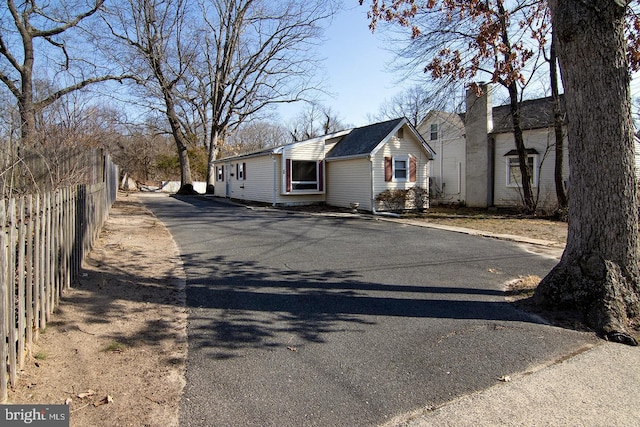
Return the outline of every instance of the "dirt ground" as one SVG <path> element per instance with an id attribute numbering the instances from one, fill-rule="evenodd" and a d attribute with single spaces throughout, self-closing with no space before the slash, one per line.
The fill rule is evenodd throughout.
<path id="1" fill-rule="evenodd" d="M 187 347 L 184 274 L 176 246 L 166 228 L 141 204 L 140 194 L 120 194 L 107 222 L 85 265 L 78 283 L 66 293 L 44 332 L 31 350 L 18 384 L 9 394 L 9 403 L 70 404 L 70 426 L 177 426 L 180 397 L 185 383 L 184 376 Z M 560 247 L 566 237 L 566 224 L 552 221 L 455 211 L 434 211 L 419 220 L 437 223 L 557 241 Z"/>
<path id="2" fill-rule="evenodd" d="M 83 267 L 79 282 L 63 296 L 61 303 L 30 353 L 17 385 L 9 394 L 9 403 L 70 404 L 70 426 L 177 426 L 179 403 L 185 382 L 184 375 L 187 348 L 185 296 L 184 289 L 185 279 L 177 248 L 166 228 L 140 204 L 139 196 L 120 194 L 101 234 Z"/>

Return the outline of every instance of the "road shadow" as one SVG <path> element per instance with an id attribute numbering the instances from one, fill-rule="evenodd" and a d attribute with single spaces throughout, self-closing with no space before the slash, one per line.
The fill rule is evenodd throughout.
<path id="1" fill-rule="evenodd" d="M 191 308 L 189 334 L 190 346 L 207 350 L 211 358 L 226 359 L 241 356 L 246 349 L 274 349 L 286 347 L 293 341 L 300 343 L 322 343 L 327 341 L 330 334 L 351 331 L 363 331 L 366 327 L 376 325 L 381 317 L 456 319 L 472 319 L 493 322 L 525 322 L 540 323 L 537 319 L 515 309 L 506 302 L 502 291 L 465 286 L 423 286 L 376 283 L 362 280 L 360 274 L 351 270 L 280 270 L 252 261 L 241 262 L 222 256 L 203 257 L 204 253 L 183 257 L 188 272 L 187 305 Z"/>

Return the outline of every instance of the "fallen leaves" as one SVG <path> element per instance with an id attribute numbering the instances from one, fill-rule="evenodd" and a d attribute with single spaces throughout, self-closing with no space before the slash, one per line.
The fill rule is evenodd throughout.
<path id="1" fill-rule="evenodd" d="M 93 403 L 94 407 L 97 407 L 105 404 L 112 403 L 113 403 L 113 398 L 109 395 L 108 395 L 99 401 Z"/>
<path id="2" fill-rule="evenodd" d="M 81 393 L 80 393 L 76 396 L 81 399 L 83 399 L 94 396 L 96 394 L 94 390 L 89 389 L 88 391 Z"/>
<path id="3" fill-rule="evenodd" d="M 101 406 L 106 404 L 113 403 L 113 399 L 111 395 L 107 395 L 103 398 L 94 402 L 94 397 L 96 396 L 96 392 L 90 389 L 85 392 L 80 393 L 75 396 L 84 403 L 86 399 L 90 401 L 80 407 L 75 409 L 70 412 L 75 412 L 88 406 L 92 405 L 95 407 Z M 70 405 L 73 401 L 72 397 L 68 397 L 65 401 L 65 405 Z"/>

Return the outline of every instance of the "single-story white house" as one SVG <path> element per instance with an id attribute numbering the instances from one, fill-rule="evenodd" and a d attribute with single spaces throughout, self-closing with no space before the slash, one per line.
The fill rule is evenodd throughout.
<path id="1" fill-rule="evenodd" d="M 430 111 L 416 128 L 438 153 L 430 170 L 431 200 L 432 204 L 448 204 L 453 203 L 482 208 L 493 206 L 502 207 L 521 206 L 521 188 L 518 156 L 516 151 L 509 105 L 493 107 L 491 86 L 482 85 L 483 93 L 479 98 L 472 89 L 467 92 L 465 113 L 461 114 L 439 111 Z M 529 162 L 533 175 L 533 190 L 540 208 L 552 210 L 557 206 L 554 175 L 555 167 L 555 138 L 552 99 L 547 97 L 522 102 L 520 108 L 523 136 Z M 564 128 L 565 139 L 563 147 L 563 183 L 568 191 L 570 186 L 567 132 Z M 640 140 L 636 139 L 636 172 L 640 173 Z"/>
<path id="2" fill-rule="evenodd" d="M 376 196 L 388 189 L 408 189 L 418 186 L 429 189 L 429 165 L 435 153 L 418 132 L 405 117 L 361 127 L 342 131 L 303 141 L 296 142 L 251 153 L 217 160 L 214 164 L 216 172 L 214 196 L 288 206 L 318 203 L 347 208 L 357 205 L 360 210 L 373 212 L 384 209 L 384 205 L 376 201 Z"/>

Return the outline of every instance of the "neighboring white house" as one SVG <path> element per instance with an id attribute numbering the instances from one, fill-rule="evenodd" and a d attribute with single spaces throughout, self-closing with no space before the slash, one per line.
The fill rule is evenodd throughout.
<path id="1" fill-rule="evenodd" d="M 518 158 L 516 153 L 509 105 L 492 107 L 491 87 L 484 85 L 482 96 L 478 97 L 472 90 L 467 93 L 465 113 L 460 115 L 440 112 L 430 112 L 417 127 L 435 148 L 437 156 L 432 169 L 432 203 L 461 203 L 471 207 L 508 206 L 522 206 L 521 187 Z M 541 98 L 522 102 L 520 108 L 523 136 L 533 177 L 532 181 L 533 189 L 539 207 L 553 209 L 557 203 L 554 178 L 555 158 L 555 139 L 551 98 Z M 565 139 L 563 172 L 564 184 L 568 189 L 569 177 L 567 143 Z"/>
<path id="2" fill-rule="evenodd" d="M 295 205 L 317 203 L 325 203 L 332 206 L 347 207 L 358 204 L 360 210 L 375 211 L 384 208 L 374 200 L 378 194 L 388 189 L 408 189 L 417 185 L 425 188 L 429 187 L 429 163 L 433 158 L 434 152 L 405 117 L 339 132 L 252 153 L 218 160 L 214 164 L 216 172 L 215 196 L 262 202 L 274 205 Z"/>
<path id="3" fill-rule="evenodd" d="M 436 156 L 430 167 L 430 189 L 431 201 L 440 204 L 450 203 L 455 205 L 465 201 L 465 128 L 462 116 L 455 113 L 431 110 L 417 126 L 418 131 L 428 142 L 436 152 Z"/>
<path id="4" fill-rule="evenodd" d="M 505 207 L 522 205 L 519 165 L 514 139 L 509 105 L 492 107 L 491 86 L 483 85 L 483 96 L 477 97 L 474 91 L 468 91 L 466 99 L 466 111 L 463 115 L 431 110 L 416 128 L 436 151 L 436 157 L 431 168 L 431 203 L 436 204 L 460 203 L 472 207 Z M 553 210 L 557 205 L 554 174 L 555 168 L 555 134 L 551 97 L 523 101 L 520 105 L 520 116 L 524 142 L 528 155 L 528 161 L 533 173 L 533 191 L 540 208 Z M 563 182 L 565 189 L 570 190 L 568 153 L 565 127 L 565 139 L 563 147 Z M 635 138 L 636 174 L 640 174 L 640 140 Z M 560 108 L 564 109 L 563 98 Z"/>

